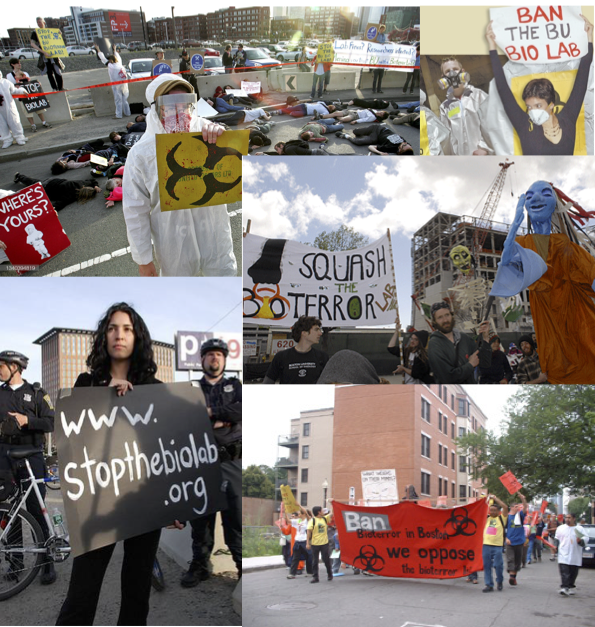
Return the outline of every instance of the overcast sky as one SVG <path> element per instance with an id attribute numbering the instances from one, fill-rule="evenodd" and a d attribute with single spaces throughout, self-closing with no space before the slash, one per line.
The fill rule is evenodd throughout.
<path id="1" fill-rule="evenodd" d="M 401 322 L 404 328 L 409 322 L 411 311 L 411 236 L 438 211 L 461 215 L 480 215 L 488 191 L 500 170 L 501 157 L 420 158 L 416 157 L 367 158 L 331 157 L 322 161 L 314 158 L 274 157 L 244 158 L 243 221 L 251 220 L 251 233 L 266 237 L 312 242 L 319 232 L 337 229 L 343 222 L 373 240 L 382 236 L 389 227 L 391 233 Z M 543 179 L 553 183 L 587 210 L 595 209 L 593 190 L 595 162 L 591 157 L 521 157 L 514 157 L 515 165 L 509 168 L 506 182 L 494 220 L 510 224 L 514 215 L 518 198 L 534 181 Z"/>

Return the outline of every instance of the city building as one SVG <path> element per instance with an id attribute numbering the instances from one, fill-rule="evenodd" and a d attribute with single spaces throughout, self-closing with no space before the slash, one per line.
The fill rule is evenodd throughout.
<path id="1" fill-rule="evenodd" d="M 273 17 L 270 24 L 270 33 L 272 38 L 278 40 L 291 39 L 295 32 L 301 35 L 304 29 L 304 19 L 284 17 Z"/>
<path id="2" fill-rule="evenodd" d="M 145 33 L 143 27 L 144 16 L 138 11 L 123 11 L 119 9 L 97 9 L 78 7 L 70 7 L 71 14 L 69 18 L 70 28 L 67 35 L 69 39 L 74 35 L 75 43 L 86 44 L 92 44 L 95 37 L 102 37 L 124 42 L 145 41 Z"/>
<path id="3" fill-rule="evenodd" d="M 378 385 L 374 386 L 344 386 L 336 388 L 333 424 L 332 453 L 332 496 L 338 500 L 345 501 L 349 499 L 350 488 L 355 488 L 355 502 L 362 499 L 361 471 L 395 469 L 399 494 L 403 496 L 406 485 L 413 485 L 420 499 L 428 499 L 435 505 L 437 497 L 447 496 L 447 506 L 451 507 L 481 496 L 482 490 L 481 482 L 473 480 L 470 473 L 470 460 L 464 451 L 458 450 L 455 439 L 467 433 L 485 429 L 487 418 L 462 386 L 456 385 Z"/>
<path id="4" fill-rule="evenodd" d="M 366 30 L 366 25 L 370 23 L 375 24 L 382 23 L 382 17 L 385 11 L 385 7 L 360 7 L 358 10 L 358 24 L 357 26 L 358 32 L 362 33 Z"/>
<path id="5" fill-rule="evenodd" d="M 357 30 L 357 19 L 352 11 L 347 7 L 322 6 L 320 7 L 305 7 L 305 30 L 308 36 L 311 34 L 320 37 L 328 38 L 348 39 L 352 36 L 353 32 Z"/>
<path id="6" fill-rule="evenodd" d="M 15 28 L 11 28 L 7 29 L 8 36 L 9 40 L 9 47 L 16 48 L 27 47 L 31 47 L 31 35 L 33 31 L 36 27 L 30 27 L 26 28 L 19 27 Z"/>
<path id="7" fill-rule="evenodd" d="M 322 505 L 326 494 L 328 500 L 333 496 L 332 467 L 333 425 L 333 408 L 327 408 L 300 412 L 300 416 L 291 420 L 291 434 L 278 437 L 279 446 L 288 451 L 277 460 L 276 469 L 287 469 L 287 483 L 294 493 L 297 502 L 304 507 L 311 508 L 316 505 Z M 279 489 L 280 482 L 278 479 L 276 487 L 276 500 L 280 502 Z"/>
<path id="8" fill-rule="evenodd" d="M 165 17 L 155 18 L 153 21 L 155 29 L 155 41 L 174 41 L 176 36 L 179 45 L 185 42 L 201 42 L 208 39 L 207 30 L 207 22 L 206 15 L 202 14 L 182 16 L 175 16 L 175 35 L 174 37 L 173 21 L 171 17 Z"/>
<path id="9" fill-rule="evenodd" d="M 399 30 L 405 30 L 416 27 L 419 29 L 420 21 L 420 6 L 415 7 L 387 7 L 382 20 L 386 26 L 389 33 L 396 29 Z"/>
<path id="10" fill-rule="evenodd" d="M 89 330 L 62 328 L 53 327 L 33 342 L 41 346 L 42 356 L 42 386 L 48 393 L 55 405 L 58 395 L 58 391 L 63 388 L 72 388 L 79 374 L 88 371 L 86 361 L 91 349 L 94 332 Z M 154 359 L 158 367 L 156 377 L 164 383 L 174 382 L 175 361 L 174 356 L 174 345 L 153 340 Z"/>
<path id="11" fill-rule="evenodd" d="M 207 26 L 207 39 L 220 41 L 229 40 L 235 41 L 239 39 L 261 39 L 269 35 L 270 23 L 270 7 L 250 7 L 242 8 L 230 7 L 211 12 L 206 14 Z"/>

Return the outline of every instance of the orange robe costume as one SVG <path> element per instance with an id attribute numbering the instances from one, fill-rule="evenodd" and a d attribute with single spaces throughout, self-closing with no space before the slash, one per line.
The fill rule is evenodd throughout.
<path id="1" fill-rule="evenodd" d="M 515 241 L 524 248 L 539 254 L 540 241 L 544 248 L 547 243 L 547 271 L 536 281 L 528 287 L 531 308 L 537 340 L 539 359 L 542 372 L 547 373 L 548 382 L 558 384 L 595 384 L 595 304 L 593 300 L 595 296 L 592 286 L 595 279 L 595 260 L 583 247 L 571 242 L 565 234 L 537 235 L 518 236 Z"/>

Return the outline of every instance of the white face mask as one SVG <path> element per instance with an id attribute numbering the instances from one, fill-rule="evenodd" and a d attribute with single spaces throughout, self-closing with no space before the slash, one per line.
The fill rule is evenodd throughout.
<path id="1" fill-rule="evenodd" d="M 528 111 L 528 115 L 533 123 L 539 126 L 543 125 L 550 117 L 550 114 L 546 110 L 540 109 L 533 109 Z"/>

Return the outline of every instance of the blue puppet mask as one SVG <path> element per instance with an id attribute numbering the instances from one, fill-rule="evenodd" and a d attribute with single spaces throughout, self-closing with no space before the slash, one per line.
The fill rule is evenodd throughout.
<path id="1" fill-rule="evenodd" d="M 525 207 L 532 222 L 536 229 L 536 232 L 540 232 L 549 234 L 551 231 L 551 217 L 555 209 L 557 201 L 555 193 L 551 185 L 544 181 L 536 181 L 530 186 L 525 195 Z M 546 226 L 545 230 L 538 227 L 539 222 L 542 226 Z"/>

